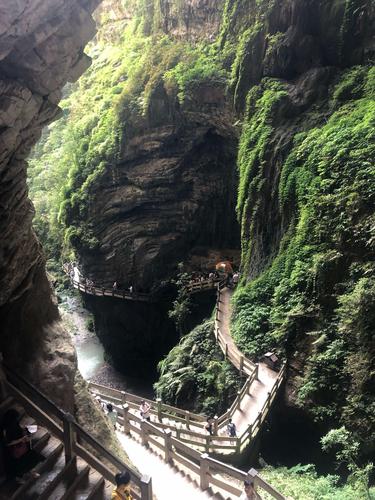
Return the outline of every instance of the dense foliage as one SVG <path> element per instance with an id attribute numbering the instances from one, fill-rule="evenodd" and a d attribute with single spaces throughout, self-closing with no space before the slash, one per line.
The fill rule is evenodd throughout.
<path id="1" fill-rule="evenodd" d="M 178 99 L 181 106 L 188 101 L 199 84 L 210 82 L 220 85 L 224 84 L 227 74 L 220 64 L 217 51 L 209 45 L 191 43 L 187 41 L 177 42 L 170 37 L 147 30 L 142 20 L 142 2 L 138 2 L 138 13 L 131 22 L 112 25 L 104 12 L 97 39 L 91 46 L 89 51 L 93 61 L 92 65 L 76 84 L 65 87 L 65 97 L 60 104 L 64 114 L 61 119 L 50 126 L 37 146 L 30 161 L 30 195 L 36 208 L 35 227 L 49 255 L 56 259 L 62 250 L 67 254 L 73 249 L 95 250 L 99 243 L 94 233 L 90 213 L 93 191 L 101 176 L 111 176 L 121 151 L 130 137 L 136 133 L 137 127 L 145 126 L 150 112 L 150 101 L 155 90 L 164 85 L 171 97 L 171 102 Z"/>
<path id="2" fill-rule="evenodd" d="M 284 78 L 264 77 L 286 40 L 286 33 L 277 32 L 267 33 L 267 16 L 277 3 L 273 0 L 225 0 L 222 27 L 218 42 L 192 43 L 160 34 L 162 1 L 129 0 L 136 12 L 134 19 L 107 32 L 105 22 L 91 51 L 93 65 L 77 84 L 67 87 L 62 103 L 63 117 L 45 133 L 30 163 L 30 192 L 36 208 L 35 227 L 49 255 L 55 258 L 73 248 L 95 249 L 99 242 L 94 236 L 89 216 L 92 191 L 101 175 L 110 175 L 128 138 L 139 131 L 150 116 L 150 104 L 155 91 L 162 85 L 172 100 L 180 106 L 187 105 L 198 87 L 206 82 L 228 86 L 241 121 L 238 161 L 239 182 L 237 212 L 241 227 L 243 280 L 235 295 L 233 331 L 240 348 L 254 359 L 272 348 L 291 361 L 298 359 L 303 366 L 303 377 L 296 378 L 298 389 L 296 401 L 328 428 L 344 425 L 363 455 L 374 451 L 375 433 L 375 405 L 373 391 L 375 380 L 375 349 L 373 333 L 375 322 L 375 172 L 373 161 L 375 154 L 375 71 L 373 67 L 359 66 L 337 72 L 326 95 L 294 119 L 289 95 L 290 87 Z M 155 388 L 164 401 L 210 414 L 224 411 L 239 385 L 236 374 L 214 345 L 211 323 L 205 323 L 185 336 L 160 364 L 160 379 Z M 366 498 L 358 477 L 342 488 L 336 476 L 318 477 L 312 466 L 302 466 L 292 469 L 266 470 L 265 474 L 275 487 L 296 499 Z M 354 32 L 353 17 L 358 14 L 358 0 L 332 1 L 332 8 L 345 4 L 343 21 L 331 49 L 343 62 Z M 261 227 L 264 210 L 274 210 L 281 231 L 280 243 L 272 247 L 267 261 L 257 262 L 259 236 L 275 229 Z M 171 313 L 182 333 L 190 305 L 187 297 L 182 296 L 174 304 Z M 184 15 L 184 3 L 176 0 L 171 6 L 182 19 Z M 275 201 L 271 208 L 264 199 Z"/>
<path id="3" fill-rule="evenodd" d="M 161 361 L 158 367 L 160 374 L 159 380 L 154 386 L 158 397 L 167 403 L 206 414 L 208 416 L 219 415 L 225 412 L 230 405 L 241 385 L 241 381 L 237 372 L 229 362 L 223 359 L 222 353 L 216 344 L 213 332 L 213 323 L 209 321 L 199 326 L 182 338 L 179 344 L 170 351 L 166 358 Z"/>
<path id="4" fill-rule="evenodd" d="M 369 498 L 361 485 L 356 482 L 351 482 L 345 485 L 341 485 L 339 476 L 335 475 L 319 476 L 316 472 L 313 464 L 303 465 L 298 465 L 289 469 L 282 467 L 277 468 L 267 467 L 261 471 L 261 475 L 265 479 L 281 493 L 294 500 L 348 500 L 371 499 L 375 498 L 375 492 L 372 487 Z M 271 500 L 272 497 L 267 494 L 262 492 L 262 498 L 265 500 Z"/>
<path id="5" fill-rule="evenodd" d="M 340 415 L 343 422 L 367 438 L 375 429 L 373 397 L 371 387 L 374 383 L 373 336 L 375 290 L 374 286 L 375 268 L 373 260 L 374 244 L 375 173 L 372 162 L 375 152 L 374 130 L 375 118 L 374 87 L 375 70 L 361 67 L 346 71 L 332 89 L 329 104 L 332 113 L 326 123 L 295 136 L 293 146 L 281 168 L 278 197 L 281 212 L 292 221 L 281 242 L 278 254 L 258 277 L 239 289 L 235 298 L 236 311 L 234 329 L 237 340 L 244 350 L 255 356 L 269 349 L 294 350 L 303 331 L 311 352 L 305 377 L 300 386 L 299 399 L 304 406 L 313 400 L 309 410 L 319 419 L 335 419 Z M 264 80 L 261 86 L 250 91 L 248 99 L 248 112 L 241 139 L 239 159 L 240 185 L 238 210 L 243 232 L 243 267 L 247 273 L 257 235 L 251 229 L 257 215 L 259 195 L 264 179 L 262 172 L 262 156 L 272 137 L 272 111 L 265 115 L 283 95 L 282 90 L 269 93 L 276 83 Z"/>

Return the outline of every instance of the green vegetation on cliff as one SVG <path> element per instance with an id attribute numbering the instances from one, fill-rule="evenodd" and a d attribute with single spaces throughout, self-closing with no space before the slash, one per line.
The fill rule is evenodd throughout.
<path id="1" fill-rule="evenodd" d="M 375 405 L 371 388 L 374 383 L 372 352 L 375 296 L 375 269 L 373 258 L 375 239 L 375 221 L 373 209 L 375 205 L 375 173 L 373 162 L 375 152 L 374 129 L 375 121 L 374 70 L 361 67 L 345 72 L 332 90 L 329 103 L 332 113 L 326 123 L 295 136 L 292 149 L 280 168 L 279 199 L 281 213 L 292 220 L 282 239 L 278 253 L 256 278 L 240 287 L 235 298 L 234 332 L 239 345 L 253 357 L 275 347 L 287 354 L 302 349 L 301 343 L 309 346 L 310 354 L 304 379 L 300 381 L 299 399 L 318 419 L 339 420 L 360 434 L 363 440 L 375 435 Z M 252 229 L 257 217 L 257 206 L 264 176 L 254 166 L 262 165 L 260 155 L 272 147 L 272 113 L 264 120 L 269 82 L 262 82 L 263 88 L 253 106 L 253 112 L 245 117 L 239 157 L 240 186 L 238 211 L 246 236 L 243 242 L 243 269 L 247 273 L 257 236 Z M 278 103 L 278 92 L 273 92 L 272 101 Z M 252 88 L 249 99 L 255 94 Z"/>
<path id="2" fill-rule="evenodd" d="M 66 252 L 73 248 L 80 250 L 95 250 L 99 242 L 93 231 L 90 213 L 93 192 L 100 178 L 113 175 L 113 168 L 117 163 L 129 139 L 158 118 L 153 112 L 150 104 L 154 94 L 163 86 L 171 102 L 171 107 L 188 105 L 199 85 L 209 83 L 224 86 L 228 74 L 221 66 L 217 51 L 212 45 L 194 44 L 188 41 L 175 41 L 172 37 L 148 30 L 142 22 L 142 1 L 137 6 L 137 15 L 129 24 L 119 23 L 107 31 L 109 21 L 104 12 L 96 42 L 91 44 L 90 52 L 93 62 L 89 70 L 82 76 L 77 84 L 66 86 L 64 99 L 60 104 L 63 111 L 63 118 L 50 126 L 35 150 L 30 162 L 30 194 L 36 208 L 35 227 L 49 255 L 55 258 L 60 254 L 62 249 Z"/>
<path id="3" fill-rule="evenodd" d="M 160 2 L 138 1 L 135 20 L 105 41 L 100 37 L 91 50 L 93 65 L 77 84 L 68 87 L 62 105 L 63 119 L 49 127 L 31 162 L 30 192 L 36 207 L 36 228 L 52 256 L 58 256 L 61 248 L 95 249 L 99 242 L 93 234 L 90 218 L 91 196 L 101 175 L 110 177 L 130 139 L 159 118 L 151 106 L 153 96 L 162 89 L 176 110 L 189 105 L 199 88 L 208 82 L 229 88 L 242 125 L 237 164 L 239 176 L 237 214 L 241 227 L 243 280 L 234 297 L 233 333 L 240 348 L 254 359 L 266 351 L 275 350 L 291 363 L 290 377 L 298 388 L 295 401 L 328 429 L 344 425 L 359 441 L 364 455 L 373 453 L 375 440 L 374 363 L 375 287 L 375 172 L 374 168 L 375 146 L 375 69 L 358 63 L 360 34 L 366 21 L 365 0 L 340 0 L 325 3 L 324 10 L 314 11 L 314 30 L 302 31 L 309 25 L 308 8 L 313 2 L 292 2 L 301 22 L 288 26 L 288 5 L 272 0 L 226 0 L 219 40 L 212 43 L 177 40 L 158 31 L 164 20 Z M 160 379 L 155 388 L 164 401 L 183 406 L 194 400 L 194 410 L 209 413 L 223 412 L 238 386 L 237 378 L 214 345 L 210 323 L 206 323 L 185 336 L 160 364 Z M 339 488 L 336 477 L 317 478 L 314 469 L 269 471 L 271 482 L 294 498 L 359 498 L 354 484 Z M 182 324 L 189 304 L 177 301 L 171 315 Z M 313 87 L 303 86 L 317 68 L 323 72 L 314 82 L 315 97 L 307 98 Z M 184 14 L 182 1 L 172 4 L 179 17 Z M 297 75 L 307 75 L 300 87 L 295 86 Z M 311 41 L 314 37 L 320 38 L 316 47 Z M 265 211 L 273 216 L 265 219 Z"/>
<path id="4" fill-rule="evenodd" d="M 212 321 L 207 321 L 183 337 L 179 344 L 170 351 L 166 358 L 159 363 L 160 379 L 154 386 L 158 397 L 170 404 L 206 414 L 208 416 L 219 415 L 225 412 L 236 395 L 236 391 L 240 388 L 241 382 L 237 372 L 228 361 L 224 360 L 220 349 L 217 347 L 213 333 L 213 325 Z"/>

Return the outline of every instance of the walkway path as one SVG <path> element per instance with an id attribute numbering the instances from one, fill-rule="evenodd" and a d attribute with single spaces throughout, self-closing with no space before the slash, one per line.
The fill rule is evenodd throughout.
<path id="1" fill-rule="evenodd" d="M 180 472 L 172 465 L 166 463 L 159 458 L 159 456 L 136 440 L 126 435 L 121 432 L 117 432 L 117 436 L 132 463 L 140 470 L 152 471 L 153 488 L 153 492 L 156 497 L 161 500 L 191 500 L 206 500 L 213 497 L 207 492 L 201 491 L 197 483 L 193 482 L 190 477 Z"/>
<path id="2" fill-rule="evenodd" d="M 69 278 L 72 285 L 75 289 L 87 294 L 102 297 L 112 297 L 127 300 L 135 301 L 152 302 L 153 298 L 153 293 L 143 293 L 127 289 L 120 289 L 116 287 L 109 288 L 98 286 L 91 281 L 81 275 L 77 267 L 72 267 L 72 264 L 63 264 L 63 270 Z M 205 278 L 203 279 L 193 280 L 186 284 L 186 288 L 189 294 L 193 294 L 209 290 L 215 290 L 219 279 L 213 279 Z"/>
<path id="3" fill-rule="evenodd" d="M 250 393 L 246 393 L 241 400 L 240 406 L 235 412 L 232 418 L 237 428 L 238 434 L 242 434 L 250 424 L 255 422 L 265 403 L 271 390 L 277 382 L 278 373 L 271 369 L 264 363 L 258 363 L 258 379 L 251 384 Z M 235 344 L 230 332 L 231 302 L 232 290 L 228 288 L 223 288 L 220 294 L 220 304 L 218 318 L 219 327 L 221 331 L 222 335 L 230 350 L 237 352 L 239 356 L 242 354 Z M 252 373 L 252 369 L 244 363 L 243 370 L 249 377 Z"/>

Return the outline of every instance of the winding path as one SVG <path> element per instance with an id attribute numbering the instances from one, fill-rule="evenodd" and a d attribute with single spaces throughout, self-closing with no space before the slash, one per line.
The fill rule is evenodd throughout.
<path id="1" fill-rule="evenodd" d="M 202 461 L 197 473 L 196 461 L 207 455 L 201 455 L 202 451 L 211 451 L 225 455 L 229 453 L 241 453 L 257 435 L 267 415 L 271 405 L 282 383 L 285 370 L 285 366 L 278 372 L 272 370 L 264 363 L 253 363 L 238 349 L 231 335 L 230 327 L 232 290 L 220 282 L 217 286 L 217 297 L 215 321 L 215 337 L 225 356 L 247 379 L 232 405 L 225 414 L 216 418 L 214 435 L 208 435 L 205 429 L 205 417 L 163 404 L 159 399 L 156 406 L 154 401 L 149 401 L 151 408 L 151 424 L 142 420 L 139 415 L 139 404 L 143 398 L 129 393 L 118 391 L 91 383 L 91 390 L 108 402 L 113 403 L 119 412 L 119 422 L 125 435 L 119 434 L 120 440 L 133 462 L 141 467 L 146 466 L 153 471 L 155 493 L 164 500 L 173 499 L 178 490 L 181 500 L 191 498 L 201 499 L 212 497 L 215 491 L 225 494 L 225 498 L 238 498 L 240 484 L 238 480 L 244 473 L 223 463 L 209 458 L 212 469 L 202 469 Z M 285 498 L 257 475 L 257 485 L 270 493 L 273 498 L 280 499 Z M 226 427 L 230 417 L 236 425 L 238 437 L 232 438 L 226 435 Z M 169 464 L 163 463 L 163 454 L 174 457 Z M 177 461 L 180 474 L 171 464 Z M 224 472 L 226 479 L 220 476 L 220 471 Z M 186 474 L 186 478 L 181 478 L 181 471 Z M 214 485 L 213 491 L 208 487 Z M 155 456 L 155 450 L 160 454 Z M 198 478 L 200 489 L 196 482 Z M 235 492 L 233 496 L 227 494 Z M 190 479 L 195 476 L 194 481 Z"/>
<path id="2" fill-rule="evenodd" d="M 233 414 L 232 419 L 236 426 L 239 434 L 243 433 L 249 425 L 254 424 L 268 398 L 269 394 L 277 383 L 278 373 L 268 367 L 264 362 L 258 364 L 257 378 L 251 383 L 250 392 L 246 392 L 241 399 L 240 405 Z M 220 295 L 220 303 L 217 321 L 224 340 L 231 352 L 237 352 L 240 357 L 242 354 L 235 344 L 230 332 L 231 304 L 232 290 L 228 288 L 222 288 Z M 243 371 L 246 375 L 251 376 L 253 370 L 248 364 L 244 363 L 243 367 Z"/>

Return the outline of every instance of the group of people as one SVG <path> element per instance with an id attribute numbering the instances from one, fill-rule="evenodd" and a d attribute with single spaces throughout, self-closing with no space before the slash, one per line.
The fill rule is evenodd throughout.
<path id="1" fill-rule="evenodd" d="M 226 428 L 227 435 L 234 438 L 237 437 L 237 431 L 235 423 L 233 422 L 231 418 L 228 421 Z M 209 435 L 214 435 L 215 433 L 214 425 L 215 419 L 212 417 L 207 417 L 207 422 L 205 426 L 205 430 L 207 431 Z"/>
<path id="2" fill-rule="evenodd" d="M 117 281 L 115 281 L 112 286 L 113 291 L 115 291 L 119 290 L 119 286 Z M 130 285 L 128 288 L 129 293 L 132 294 L 134 291 L 133 285 Z"/>
<path id="3" fill-rule="evenodd" d="M 103 402 L 100 396 L 98 394 L 95 399 L 99 406 L 105 413 L 112 427 L 116 430 L 117 426 L 118 413 L 113 404 Z M 151 406 L 146 400 L 142 400 L 139 408 L 139 412 L 142 420 L 151 421 Z"/>
<path id="4" fill-rule="evenodd" d="M 132 498 L 130 490 L 130 476 L 129 472 L 125 471 L 116 475 L 116 487 L 113 491 L 112 496 L 112 500 L 131 500 Z M 256 491 L 253 480 L 244 480 L 244 490 L 239 500 L 261 500 L 261 498 Z M 102 408 L 105 409 L 107 416 L 112 425 L 116 430 L 117 422 L 117 412 L 111 403 L 107 403 L 103 405 L 100 396 L 96 396 L 96 399 Z M 151 406 L 149 402 L 142 400 L 139 409 L 139 413 L 143 421 L 150 421 L 151 417 Z M 226 427 L 227 435 L 234 438 L 237 437 L 237 431 L 235 423 L 230 419 L 229 419 Z M 214 418 L 208 417 L 205 427 L 206 431 L 211 435 L 214 435 Z"/>

